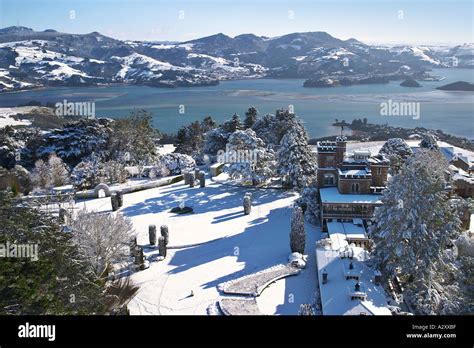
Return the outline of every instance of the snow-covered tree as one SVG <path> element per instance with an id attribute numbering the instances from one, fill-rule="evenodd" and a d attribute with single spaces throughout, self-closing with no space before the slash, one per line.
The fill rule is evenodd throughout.
<path id="1" fill-rule="evenodd" d="M 75 166 L 71 174 L 71 179 L 74 186 L 79 189 L 87 189 L 95 187 L 100 181 L 99 165 L 100 161 L 98 157 L 93 155 L 85 159 Z"/>
<path id="2" fill-rule="evenodd" d="M 398 275 L 405 285 L 405 296 L 419 314 L 446 314 L 455 312 L 459 306 L 459 288 L 456 283 L 456 269 L 453 265 L 451 247 L 460 230 L 460 222 L 457 212 L 448 199 L 445 188 L 447 184 L 444 173 L 447 165 L 441 154 L 422 149 L 408 159 L 399 172 L 389 184 L 382 197 L 383 206 L 376 208 L 374 219 L 375 223 L 370 232 L 374 244 L 373 257 L 376 265 L 388 279 Z"/>
<path id="3" fill-rule="evenodd" d="M 18 203 L 7 191 L 0 191 L 0 243 L 4 244 L 8 241 L 20 244 L 37 245 L 38 260 L 27 258 L 2 258 L 0 265 L 0 315 L 62 315 L 105 314 L 104 301 L 104 287 L 94 282 L 87 269 L 86 260 L 80 256 L 70 234 L 64 232 L 58 224 L 56 219 L 49 214 L 33 207 Z M 75 301 L 71 301 L 71 294 L 75 294 Z"/>
<path id="4" fill-rule="evenodd" d="M 160 132 L 153 127 L 153 121 L 151 113 L 144 110 L 138 110 L 131 113 L 128 117 L 116 120 L 111 124 L 112 132 L 108 147 L 112 159 L 121 160 L 115 156 L 123 156 L 123 154 L 127 154 L 129 164 L 136 165 L 140 163 L 148 164 L 157 158 L 156 145 L 161 136 Z"/>
<path id="5" fill-rule="evenodd" d="M 94 153 L 98 153 L 105 151 L 111 137 L 111 130 L 110 125 L 111 121 L 107 119 L 80 119 L 79 121 L 67 123 L 61 128 L 52 131 L 46 135 L 44 140 L 45 144 L 38 152 L 42 156 L 48 155 L 54 152 L 59 157 L 66 163 L 71 166 L 77 165 L 82 159 Z"/>
<path id="6" fill-rule="evenodd" d="M 306 208 L 304 215 L 308 222 L 315 225 L 318 224 L 319 219 L 318 190 L 316 187 L 312 186 L 313 187 L 307 187 L 303 188 L 301 192 L 299 197 L 296 202 L 299 206 L 305 206 Z"/>
<path id="7" fill-rule="evenodd" d="M 242 130 L 244 128 L 243 127 L 242 123 L 238 114 L 234 114 L 231 119 L 222 124 L 221 127 L 225 132 L 232 133 L 238 130 Z"/>
<path id="8" fill-rule="evenodd" d="M 130 253 L 129 242 L 135 235 L 131 221 L 120 214 L 103 214 L 81 210 L 71 225 L 73 240 L 78 249 L 80 254 L 87 260 L 89 260 L 89 270 L 97 280 L 104 279 L 108 274 L 113 264 L 127 261 Z"/>
<path id="9" fill-rule="evenodd" d="M 212 118 L 208 116 L 204 120 L 200 122 L 196 121 L 187 126 L 181 127 L 177 134 L 176 141 L 176 147 L 175 152 L 189 155 L 196 159 L 202 154 L 205 134 L 216 127 L 216 122 Z"/>
<path id="10" fill-rule="evenodd" d="M 277 153 L 277 163 L 278 173 L 284 178 L 284 182 L 291 187 L 298 190 L 308 187 L 315 183 L 317 175 L 317 165 L 316 160 L 308 144 L 308 134 L 302 126 L 297 126 L 288 130 L 281 140 L 279 149 Z"/>
<path id="11" fill-rule="evenodd" d="M 52 153 L 48 160 L 49 177 L 50 183 L 48 184 L 52 187 L 61 186 L 67 184 L 70 180 L 68 167 L 64 163 L 55 153 Z"/>
<path id="12" fill-rule="evenodd" d="M 275 155 L 273 151 L 266 148 L 262 139 L 258 138 L 252 129 L 238 130 L 230 135 L 224 156 L 219 160 L 224 163 L 230 163 L 230 166 L 226 169 L 232 178 L 241 180 L 245 182 L 252 182 L 253 185 L 257 185 L 266 181 L 274 175 Z"/>
<path id="13" fill-rule="evenodd" d="M 412 156 L 413 152 L 409 145 L 401 138 L 392 138 L 387 140 L 380 150 L 379 154 L 384 156 L 389 159 L 393 175 L 394 174 L 399 173 L 398 172 L 405 161 L 407 157 Z"/>
<path id="14" fill-rule="evenodd" d="M 33 182 L 37 187 L 44 188 L 48 187 L 50 180 L 49 169 L 47 163 L 46 164 L 43 160 L 39 160 L 35 162 L 35 167 L 33 171 Z"/>
<path id="15" fill-rule="evenodd" d="M 208 131 L 206 134 L 203 145 L 203 152 L 208 155 L 215 156 L 220 150 L 224 150 L 226 146 L 230 133 L 224 130 L 220 127 Z"/>
<path id="16" fill-rule="evenodd" d="M 244 124 L 244 128 L 252 128 L 252 127 L 255 123 L 257 119 L 258 111 L 255 107 L 251 106 L 252 107 L 249 107 L 245 114 Z"/>
<path id="17" fill-rule="evenodd" d="M 305 233 L 304 220 L 303 213 L 301 207 L 295 206 L 293 210 L 291 221 L 290 244 L 291 251 L 292 253 L 296 252 L 304 255 L 306 240 Z"/>
<path id="18" fill-rule="evenodd" d="M 258 137 L 262 139 L 267 145 L 278 145 L 280 140 L 279 134 L 277 134 L 275 130 L 276 128 L 276 120 L 274 116 L 270 114 L 268 114 L 263 117 L 256 120 L 256 121 L 252 127 Z"/>
<path id="19" fill-rule="evenodd" d="M 431 150 L 438 150 L 439 148 L 438 143 L 437 145 L 438 138 L 434 135 L 430 133 L 425 133 L 424 135 L 423 133 L 422 139 L 419 145 L 421 148 L 425 148 Z"/>

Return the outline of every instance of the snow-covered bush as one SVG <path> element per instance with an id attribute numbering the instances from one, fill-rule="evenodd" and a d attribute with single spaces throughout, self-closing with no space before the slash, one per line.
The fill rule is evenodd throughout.
<path id="1" fill-rule="evenodd" d="M 293 212 L 291 220 L 290 246 L 292 253 L 296 252 L 302 254 L 304 254 L 306 240 L 305 235 L 304 220 L 302 210 L 299 206 L 295 206 Z"/>
<path id="2" fill-rule="evenodd" d="M 316 312 L 314 306 L 310 304 L 301 304 L 300 307 L 298 314 L 298 315 L 307 316 L 312 316 L 316 315 Z"/>
<path id="3" fill-rule="evenodd" d="M 102 164 L 103 170 L 103 177 L 106 182 L 110 184 L 117 183 L 125 183 L 128 178 L 128 173 L 125 168 L 123 164 L 117 161 L 110 160 Z"/>
<path id="4" fill-rule="evenodd" d="M 297 268 L 302 269 L 306 267 L 307 257 L 307 255 L 302 255 L 301 253 L 297 252 L 292 252 L 289 256 L 288 258 L 289 264 Z"/>
<path id="5" fill-rule="evenodd" d="M 78 212 L 78 215 L 71 225 L 73 240 L 82 256 L 89 261 L 89 269 L 94 275 L 96 279 L 102 279 L 107 276 L 109 271 L 114 263 L 127 261 L 129 256 L 129 239 L 134 237 L 135 233 L 133 226 L 130 220 L 120 214 L 101 214 L 93 212 L 89 212 L 84 209 Z"/>
<path id="6" fill-rule="evenodd" d="M 154 165 L 149 169 L 148 174 L 148 175 L 150 179 L 154 179 L 168 176 L 170 175 L 170 171 L 169 169 L 164 162 L 158 162 L 158 163 Z"/>
<path id="7" fill-rule="evenodd" d="M 91 189 L 101 183 L 113 184 L 125 182 L 129 176 L 127 171 L 122 163 L 115 161 L 102 162 L 100 156 L 92 155 L 80 162 L 73 170 L 71 174 L 72 184 L 79 189 Z"/>
<path id="8" fill-rule="evenodd" d="M 100 160 L 98 156 L 93 155 L 86 159 L 85 159 L 75 166 L 71 174 L 71 179 L 74 186 L 79 189 L 88 189 L 93 188 L 99 184 L 102 180 L 101 169 L 101 165 Z"/>
<path id="9" fill-rule="evenodd" d="M 163 170 L 161 173 L 167 172 L 162 168 L 166 168 L 170 175 L 178 175 L 188 171 L 194 170 L 196 165 L 195 161 L 191 156 L 183 154 L 175 153 L 171 153 L 163 155 L 159 158 L 157 164 L 156 162 L 156 167 L 160 168 L 160 170 Z"/>

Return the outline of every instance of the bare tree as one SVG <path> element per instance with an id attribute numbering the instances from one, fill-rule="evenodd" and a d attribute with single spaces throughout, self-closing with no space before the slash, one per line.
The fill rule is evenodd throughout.
<path id="1" fill-rule="evenodd" d="M 133 228 L 131 221 L 119 214 L 101 214 L 94 212 L 89 212 L 83 209 L 78 214 L 71 226 L 73 235 L 73 239 L 83 257 L 90 261 L 90 270 L 98 280 L 106 277 L 113 264 L 128 260 L 129 254 L 129 241 L 136 234 Z"/>

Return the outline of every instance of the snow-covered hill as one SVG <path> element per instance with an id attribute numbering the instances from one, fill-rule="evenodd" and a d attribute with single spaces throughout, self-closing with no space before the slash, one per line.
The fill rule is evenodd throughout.
<path id="1" fill-rule="evenodd" d="M 16 90 L 42 86 L 65 86 L 94 85 L 104 83 L 124 82 L 165 87 L 187 86 L 217 84 L 219 80 L 265 77 L 288 77 L 311 78 L 326 76 L 372 76 L 419 73 L 433 67 L 473 67 L 473 44 L 451 47 L 401 46 L 392 47 L 368 46 L 354 39 L 340 40 L 324 32 L 294 33 L 273 38 L 261 37 L 251 34 L 240 35 L 232 38 L 223 34 L 218 34 L 182 43 L 163 42 L 120 41 L 102 35 L 96 32 L 82 35 L 61 33 L 53 30 L 38 32 L 22 27 L 0 28 L 0 91 Z"/>

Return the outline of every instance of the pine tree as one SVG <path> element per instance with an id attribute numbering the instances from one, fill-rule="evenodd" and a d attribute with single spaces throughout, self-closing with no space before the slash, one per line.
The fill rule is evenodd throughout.
<path id="1" fill-rule="evenodd" d="M 390 166 L 393 174 L 397 174 L 401 167 L 407 158 L 413 154 L 413 152 L 409 145 L 401 138 L 392 138 L 388 139 L 379 151 L 379 154 L 384 156 L 388 158 L 390 162 Z"/>
<path id="2" fill-rule="evenodd" d="M 277 154 L 277 164 L 278 172 L 292 188 L 299 190 L 312 185 L 316 183 L 317 166 L 315 156 L 314 156 L 308 143 L 308 136 L 303 126 L 299 124 L 298 125 L 290 129 L 283 137 L 280 143 L 280 148 Z"/>
<path id="3" fill-rule="evenodd" d="M 293 212 L 291 220 L 290 246 L 292 253 L 297 252 L 304 255 L 306 240 L 304 223 L 304 219 L 301 207 L 295 205 Z"/>
<path id="4" fill-rule="evenodd" d="M 243 131 L 241 130 L 236 131 L 229 137 L 229 141 L 226 148 L 228 160 L 231 164 L 227 170 L 232 178 L 241 180 L 245 182 L 250 182 L 254 185 L 263 183 L 274 175 L 275 160 L 275 156 L 273 151 L 266 148 L 264 142 L 256 136 L 255 132 L 251 129 L 247 129 Z"/>
<path id="5" fill-rule="evenodd" d="M 233 133 L 238 130 L 242 130 L 243 128 L 243 126 L 240 120 L 240 118 L 238 114 L 234 114 L 231 119 L 227 121 L 221 126 L 224 131 L 228 133 Z"/>
<path id="6" fill-rule="evenodd" d="M 406 298 L 416 309 L 417 313 L 422 314 L 448 313 L 458 306 L 457 286 L 453 282 L 456 271 L 449 259 L 450 247 L 460 231 L 460 221 L 456 212 L 447 197 L 445 189 L 447 184 L 444 173 L 447 165 L 441 154 L 426 150 L 419 150 L 415 155 L 408 158 L 400 171 L 389 184 L 382 197 L 383 206 L 377 208 L 374 216 L 375 224 L 370 233 L 375 245 L 373 255 L 376 265 L 388 279 L 398 275 L 404 284 Z"/>
<path id="7" fill-rule="evenodd" d="M 0 191 L 0 244 L 5 246 L 7 242 L 22 245 L 37 246 L 37 260 L 23 257 L 3 258 L 0 263 L 0 314 L 31 315 L 100 314 L 105 314 L 104 299 L 105 286 L 95 282 L 88 272 L 87 261 L 81 257 L 72 241 L 71 233 L 65 233 L 57 223 L 56 219 L 41 211 L 15 202 L 11 196 L 4 191 Z"/>
<path id="8" fill-rule="evenodd" d="M 438 138 L 434 135 L 430 133 L 427 133 L 422 136 L 422 139 L 419 145 L 422 149 L 423 148 L 431 150 L 438 150 L 439 148 L 438 143 L 437 145 Z"/>
<path id="9" fill-rule="evenodd" d="M 258 110 L 254 107 L 253 106 L 249 107 L 245 114 L 244 127 L 245 129 L 250 128 L 254 125 L 257 119 Z"/>

